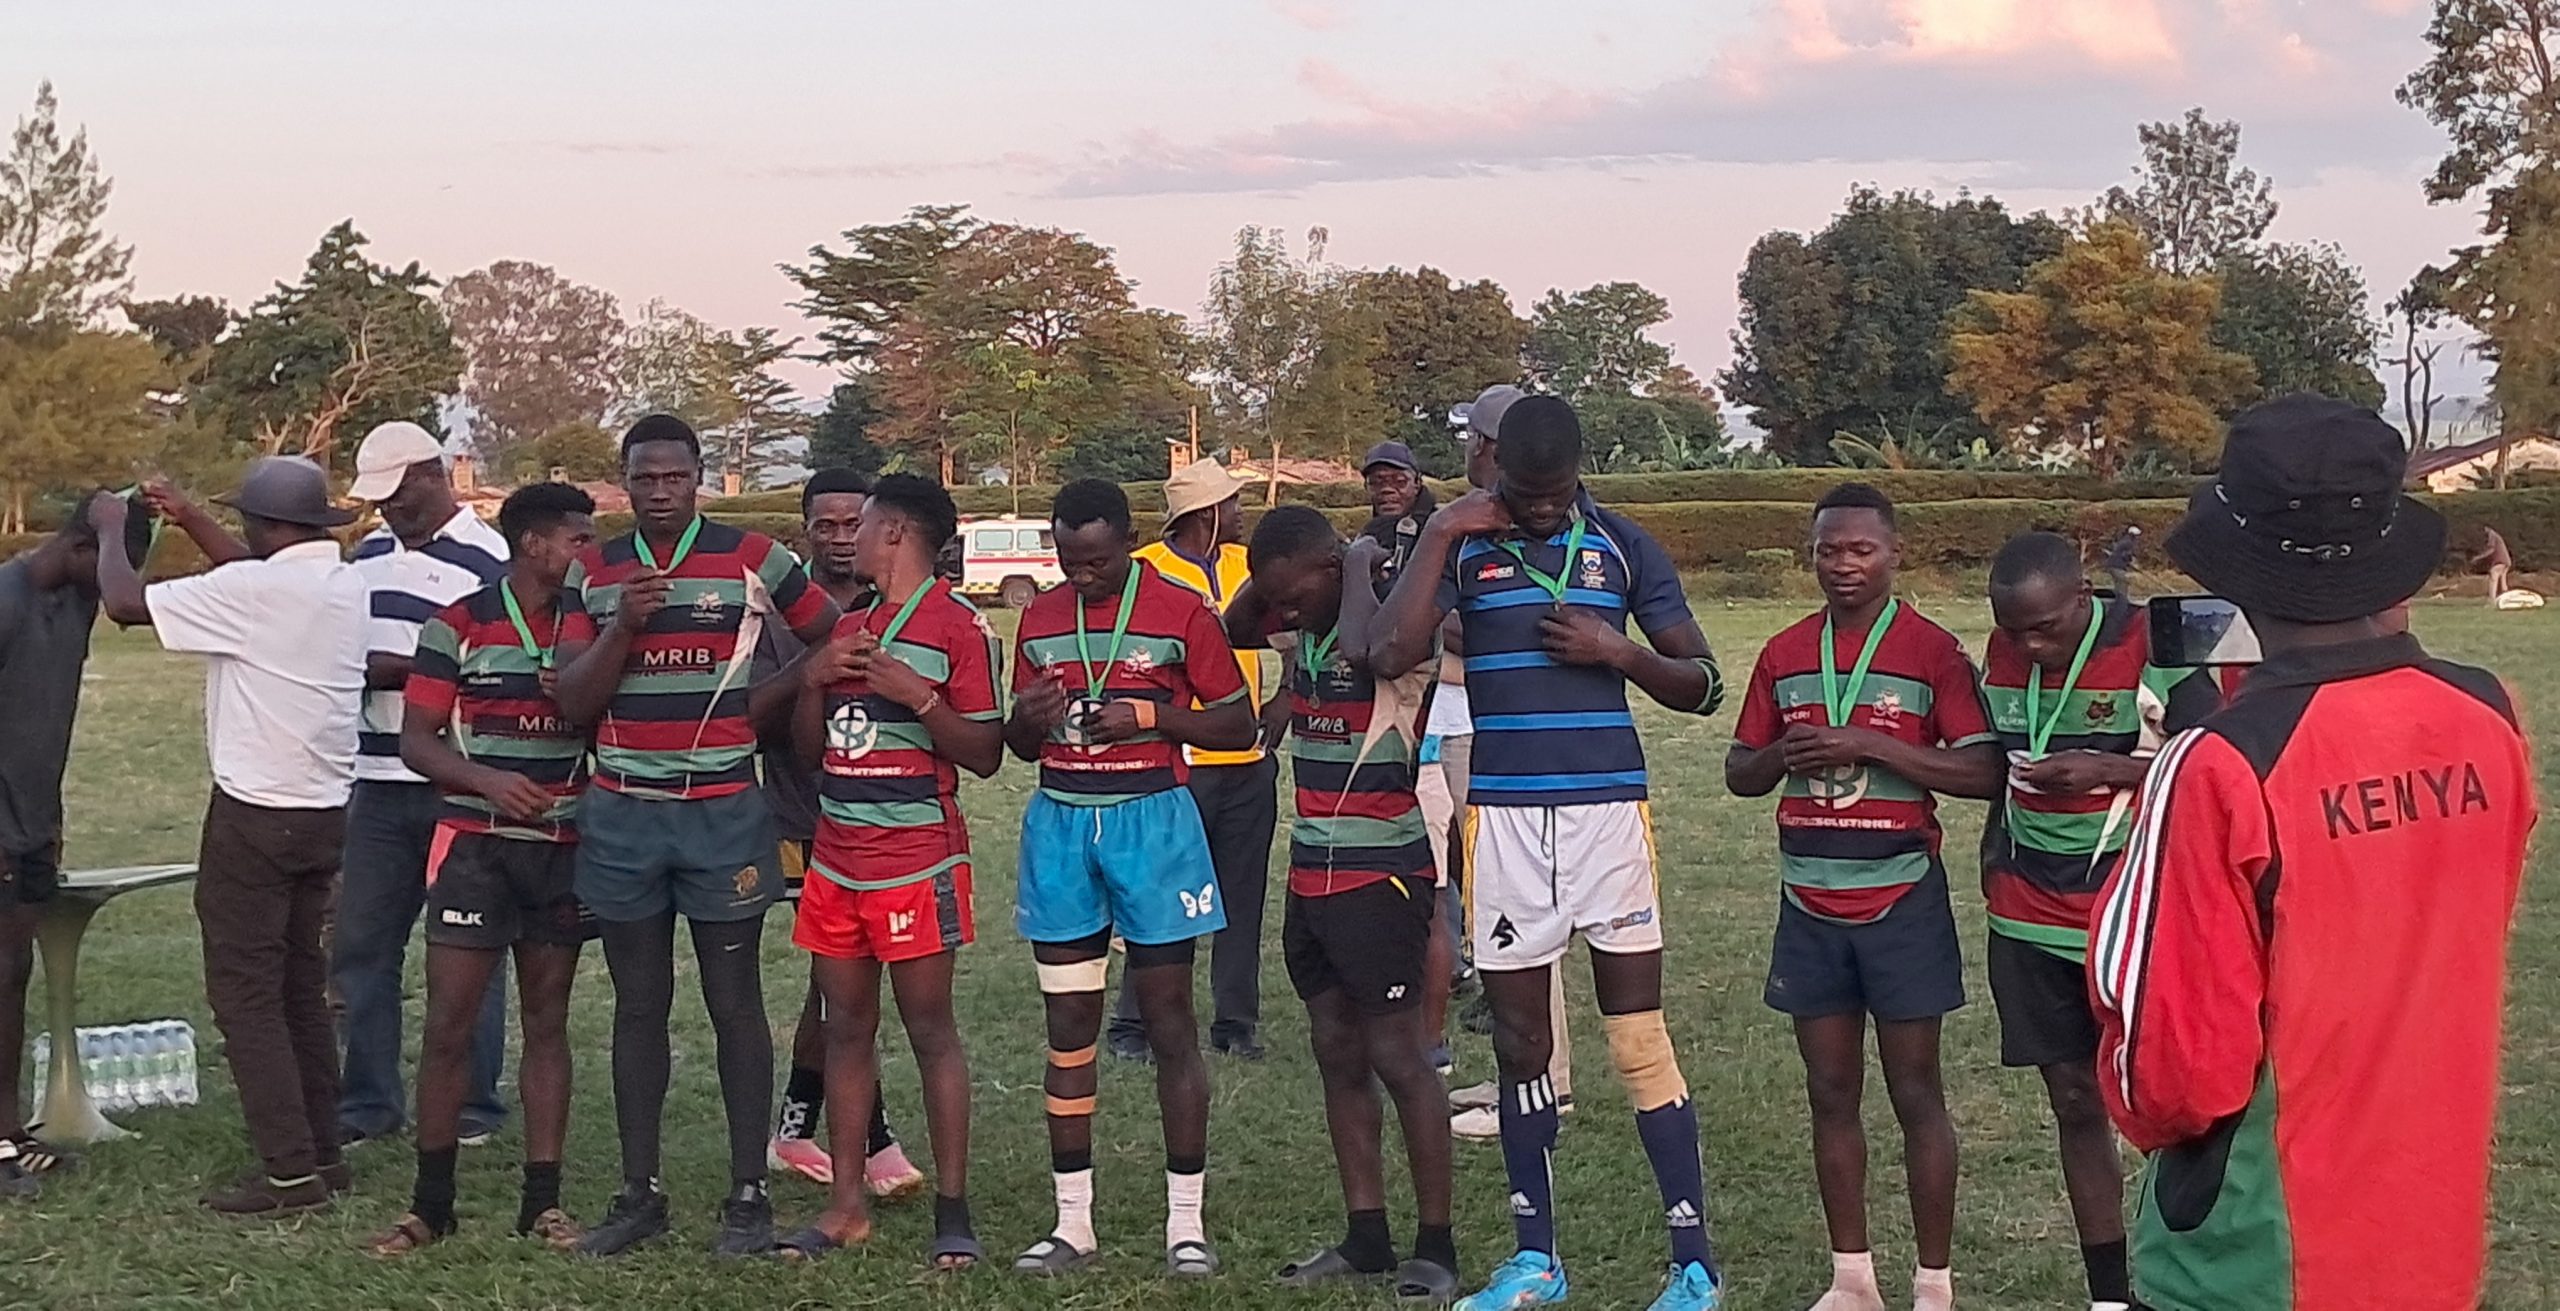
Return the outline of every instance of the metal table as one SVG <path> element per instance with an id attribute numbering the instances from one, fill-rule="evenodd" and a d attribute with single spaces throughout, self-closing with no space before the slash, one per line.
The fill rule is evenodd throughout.
<path id="1" fill-rule="evenodd" d="M 130 1136 L 130 1132 L 110 1122 L 99 1112 L 86 1087 L 78 1042 L 77 978 L 80 947 L 93 917 L 106 902 L 124 893 L 189 881 L 198 873 L 193 864 L 169 864 L 65 873 L 58 892 L 45 906 L 38 930 L 38 947 L 44 964 L 52 1051 L 40 1122 L 33 1131 L 44 1140 L 59 1145 L 76 1146 Z"/>

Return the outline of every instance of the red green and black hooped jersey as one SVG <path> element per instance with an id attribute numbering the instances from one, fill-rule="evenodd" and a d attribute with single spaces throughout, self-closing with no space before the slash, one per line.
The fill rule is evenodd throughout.
<path id="1" fill-rule="evenodd" d="M 1016 696 L 1033 678 L 1055 676 L 1064 680 L 1070 699 L 1086 697 L 1089 685 L 1083 652 L 1089 651 L 1103 680 L 1100 700 L 1144 699 L 1165 706 L 1215 707 L 1243 699 L 1246 686 L 1219 618 L 1204 597 L 1166 579 L 1144 560 L 1131 560 L 1140 579 L 1118 655 L 1105 664 L 1120 603 L 1119 595 L 1083 604 L 1072 587 L 1060 585 L 1041 593 L 1022 615 L 1017 634 L 1012 684 Z M 1179 787 L 1188 777 L 1180 748 L 1157 731 L 1143 732 L 1126 741 L 1096 748 L 1069 744 L 1064 725 L 1042 746 L 1039 789 L 1053 800 L 1069 805 L 1108 805 Z M 1080 651 L 1076 628 L 1077 608 L 1081 603 L 1087 636 Z"/>
<path id="2" fill-rule="evenodd" d="M 2434 660 L 2406 635 L 2283 655 L 2256 668 L 2233 703 L 2163 747 L 2143 788 L 2129 848 L 2103 894 L 2088 970 L 2100 1025 L 2099 1082 L 2117 1128 L 2148 1155 L 2131 1238 L 2135 1292 L 2156 1311 L 2473 1311 L 2482 1295 L 2509 937 L 2537 803 L 2532 762 L 2506 689 L 2488 672 Z"/>
<path id="3" fill-rule="evenodd" d="M 1943 840 L 1932 793 L 1880 765 L 1857 765 L 1814 776 L 1791 773 L 1784 779 L 1778 810 L 1780 867 L 1785 897 L 1808 914 L 1847 925 L 1879 920 L 1928 873 Z M 1994 741 L 1972 665 L 1956 637 L 1905 603 L 1876 649 L 1848 726 L 1870 729 L 1918 746 L 1960 748 Z M 1775 635 L 1760 653 L 1737 721 L 1736 744 L 1755 752 L 1775 744 L 1795 723 L 1826 724 L 1820 648 L 1826 614 L 1819 611 Z M 1834 658 L 1844 684 L 1868 637 L 1864 631 L 1835 633 Z"/>
<path id="4" fill-rule="evenodd" d="M 938 841 L 924 845 L 934 860 L 949 863 L 955 858 L 938 839 L 958 825 L 956 766 L 937 752 L 914 711 L 877 694 L 858 681 L 830 685 L 825 694 L 827 736 L 819 773 L 819 809 L 812 869 L 850 887 L 875 887 L 885 879 L 900 883 L 935 870 L 873 869 L 885 833 L 904 830 L 932 830 Z M 996 678 L 997 640 L 984 615 L 937 580 L 895 636 L 880 648 L 930 682 L 950 709 L 968 719 L 992 723 L 1002 715 Z M 841 617 L 834 638 L 865 630 L 877 638 L 891 625 L 898 607 L 883 603 Z"/>
<path id="5" fill-rule="evenodd" d="M 449 741 L 459 753 L 476 762 L 527 777 L 550 790 L 556 799 L 542 822 L 528 826 L 503 819 L 486 799 L 471 793 L 444 793 L 442 822 L 459 830 L 533 841 L 574 843 L 576 798 L 586 784 L 587 733 L 562 717 L 556 701 L 541 688 L 543 657 L 525 650 L 496 583 L 469 595 L 431 616 L 421 628 L 413 669 L 403 692 L 407 708 L 447 720 Z M 552 611 L 546 607 L 524 614 L 537 649 L 548 652 L 555 645 L 560 627 Z"/>
<path id="6" fill-rule="evenodd" d="M 596 784 L 610 790 L 677 799 L 726 796 L 755 785 L 756 734 L 748 713 L 752 663 L 761 627 L 772 622 L 797 630 L 818 620 L 829 603 L 787 550 L 762 535 L 705 519 L 691 551 L 668 572 L 675 583 L 667 602 L 631 645 L 624 676 L 596 731 Z M 588 644 L 612 620 L 621 588 L 646 570 L 629 533 L 592 547 L 570 570 L 564 590 L 563 639 Z"/>
<path id="7" fill-rule="evenodd" d="M 1336 651 L 1318 674 L 1307 669 L 1304 637 L 1283 663 L 1293 718 L 1287 743 L 1294 763 L 1296 816 L 1290 828 L 1290 892 L 1311 897 L 1349 892 L 1393 877 L 1428 876 L 1433 870 L 1432 849 L 1415 791 L 1419 734 L 1416 724 L 1383 725 L 1375 678 Z M 1418 699 L 1404 710 L 1409 717 L 1420 708 Z"/>
<path id="8" fill-rule="evenodd" d="M 2098 892 L 2129 836 L 2134 793 L 2112 791 L 2067 796 L 2040 792 L 2019 783 L 2013 770 L 2004 802 L 1992 806 L 1982 850 L 1984 886 L 1991 930 L 2071 960 L 2084 960 Z M 2221 701 L 2205 671 L 2150 665 L 2148 628 L 2136 606 L 2105 600 L 2099 635 L 2070 696 L 2057 699 L 2068 668 L 2042 669 L 2038 713 L 2057 718 L 2047 752 L 2086 751 L 2150 758 L 2170 735 L 2200 723 Z M 2026 760 L 2030 742 L 2026 688 L 2034 668 L 2002 630 L 1995 629 L 1987 646 L 1982 687 L 1992 725 L 2014 765 Z"/>

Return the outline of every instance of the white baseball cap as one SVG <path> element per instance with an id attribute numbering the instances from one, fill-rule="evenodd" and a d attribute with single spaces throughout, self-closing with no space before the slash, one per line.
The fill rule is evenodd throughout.
<path id="1" fill-rule="evenodd" d="M 356 457 L 356 477 L 347 494 L 354 500 L 378 503 L 394 494 L 412 466 L 431 461 L 441 461 L 446 453 L 441 442 L 421 426 L 409 421 L 390 421 L 374 427 L 362 441 Z"/>

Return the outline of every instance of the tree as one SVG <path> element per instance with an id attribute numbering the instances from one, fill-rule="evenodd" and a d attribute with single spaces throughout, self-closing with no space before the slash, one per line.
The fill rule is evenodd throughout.
<path id="1" fill-rule="evenodd" d="M 1954 450 L 1988 434 L 1968 407 L 1947 391 L 1947 319 L 1972 290 L 2016 291 L 2029 267 L 2059 252 L 2066 238 L 2060 226 L 2042 216 L 2014 219 L 1996 199 L 1960 195 L 1944 203 L 1925 193 L 1885 193 L 1863 186 L 1850 191 L 1839 214 L 1811 238 L 1780 231 L 1755 242 L 1739 279 L 1740 326 L 1734 335 L 1734 363 L 1720 378 L 1723 389 L 1768 434 L 1767 449 L 1804 464 L 1831 463 L 1833 439 L 1853 431 L 1905 445 Z"/>
<path id="2" fill-rule="evenodd" d="M 1957 315 L 1950 341 L 1950 387 L 1971 401 L 1978 416 L 2016 448 L 2046 445 L 2065 447 L 2101 477 L 2115 477 L 2136 453 L 2157 448 L 2197 461 L 2210 458 L 2220 439 L 2222 409 L 2252 383 L 2248 359 L 2213 345 L 2210 336 L 2219 294 L 2213 279 L 2179 277 L 2154 264 L 2147 237 L 2129 224 L 2109 221 L 2094 225 L 2057 255 L 2033 267 L 2019 293 L 1974 292 Z"/>
<path id="3" fill-rule="evenodd" d="M 1369 361 L 1375 397 L 1388 414 L 1388 434 L 1409 444 L 1427 471 L 1445 476 L 1458 474 L 1464 460 L 1446 422 L 1447 411 L 1490 385 L 1520 381 L 1528 326 L 1511 308 L 1505 291 L 1489 280 L 1458 284 L 1436 269 L 1425 266 L 1410 272 L 1395 268 L 1351 273 L 1348 292 L 1356 309 L 1379 327 L 1379 348 Z"/>
<path id="4" fill-rule="evenodd" d="M 2403 429 L 2413 450 L 2425 448 L 2430 442 L 2435 411 L 2441 400 L 2436 390 L 2435 363 L 2446 343 L 2424 335 L 2442 326 L 2448 314 L 2445 281 L 2442 270 L 2431 268 L 2422 270 L 2386 309 L 2387 317 L 2399 324 L 2400 352 L 2384 361 L 2399 371 Z"/>
<path id="5" fill-rule="evenodd" d="M 513 481 L 526 482 L 547 479 L 555 474 L 576 482 L 614 480 L 620 475 L 622 463 L 617 439 L 592 419 L 573 420 L 509 448 L 509 463 L 500 467 Z"/>
<path id="6" fill-rule="evenodd" d="M 872 366 L 901 312 L 935 285 L 945 259 L 986 225 L 967 215 L 967 206 L 916 206 L 900 222 L 847 229 L 841 235 L 847 249 L 840 253 L 820 244 L 809 249 L 809 264 L 779 266 L 807 295 L 791 307 L 820 323 L 821 360 L 853 371 Z"/>
<path id="7" fill-rule="evenodd" d="M 374 263 L 363 254 L 367 241 L 348 220 L 327 232 L 296 283 L 282 284 L 253 306 L 236 331 L 216 344 L 200 396 L 232 439 L 271 453 L 301 454 L 327 464 L 335 452 L 381 422 L 405 418 L 437 431 L 442 402 L 457 390 L 464 360 L 430 291 L 437 283 L 414 262 L 400 269 Z"/>
<path id="8" fill-rule="evenodd" d="M 467 361 L 462 395 L 473 411 L 472 444 L 494 466 L 506 465 L 510 447 L 577 422 L 601 423 L 615 400 L 613 378 L 627 329 L 613 295 L 566 280 L 548 266 L 508 259 L 457 277 L 444 288 L 440 302 Z"/>
<path id="9" fill-rule="evenodd" d="M 0 532 L 27 532 L 29 503 L 36 491 L 60 488 L 83 489 L 129 481 L 159 420 L 149 396 L 167 375 L 158 349 L 142 334 L 56 326 L 0 332 L 0 483 L 8 497 L 0 509 Z"/>
<path id="10" fill-rule="evenodd" d="M 881 418 L 869 381 L 857 379 L 834 386 L 827 406 L 812 424 L 804 462 L 811 469 L 848 468 L 866 475 L 878 474 L 886 467 L 890 454 L 871 439 L 870 430 Z"/>
<path id="11" fill-rule="evenodd" d="M 49 80 L 39 86 L 32 116 L 18 120 L 6 159 L 0 159 L 0 324 L 48 324 L 84 328 L 127 295 L 130 247 L 116 244 L 100 227 L 113 189 L 90 152 L 84 128 L 64 139 L 57 119 L 58 104 Z"/>
<path id="12" fill-rule="evenodd" d="M 1585 467 L 1588 472 L 1668 472 L 1710 467 L 1723 461 L 1730 443 L 1712 394 L 1683 366 L 1673 365 L 1648 397 L 1607 389 L 1590 391 L 1576 404 L 1586 447 Z"/>
<path id="13" fill-rule="evenodd" d="M 2257 375 L 2254 387 L 2236 400 L 2240 405 L 2306 390 L 2372 408 L 2382 405 L 2385 390 L 2371 367 L 2378 343 L 2362 275 L 2335 246 L 2307 247 L 2278 244 L 2232 255 L 2218 269 L 2221 297 L 2213 328 L 2213 344 L 2251 359 Z"/>
<path id="14" fill-rule="evenodd" d="M 1551 289 L 1534 307 L 1524 350 L 1529 375 L 1541 388 L 1577 402 L 1585 392 L 1602 388 L 1630 394 L 1642 391 L 1672 365 L 1671 350 L 1646 334 L 1670 316 L 1666 299 L 1634 282 L 1599 284 L 1571 294 Z"/>
<path id="15" fill-rule="evenodd" d="M 708 423 L 702 428 L 707 463 L 745 489 L 757 486 L 765 473 L 789 460 L 785 445 L 808 435 L 810 417 L 798 407 L 796 392 L 772 371 L 800 346 L 800 338 L 781 339 L 773 328 L 751 327 L 739 333 L 716 332 L 708 342 L 707 358 L 709 370 Z"/>
<path id="16" fill-rule="evenodd" d="M 174 360 L 191 358 L 208 351 L 236 321 L 227 304 L 214 297 L 192 295 L 163 300 L 126 302 L 121 309 L 132 326 L 153 339 L 164 355 Z"/>
<path id="17" fill-rule="evenodd" d="M 2137 128 L 2143 154 L 2137 190 L 2112 187 L 2098 203 L 2103 217 L 2132 225 L 2149 243 L 2163 269 L 2177 276 L 2198 276 L 2253 248 L 2272 224 L 2279 207 L 2270 195 L 2271 184 L 2249 169 L 2236 167 L 2241 132 L 2238 122 L 2208 120 L 2201 108 L 2190 108 L 2179 123 L 2155 122 Z"/>
<path id="18" fill-rule="evenodd" d="M 653 298 L 629 327 L 617 355 L 616 388 L 619 404 L 613 419 L 624 423 L 647 414 L 666 413 L 682 419 L 698 430 L 711 426 L 717 415 L 720 388 L 710 347 L 715 332 L 697 316 Z"/>

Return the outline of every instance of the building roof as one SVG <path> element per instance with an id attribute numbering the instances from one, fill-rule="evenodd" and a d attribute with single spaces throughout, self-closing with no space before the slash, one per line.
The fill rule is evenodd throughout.
<path id="1" fill-rule="evenodd" d="M 2406 478 L 2413 483 L 2421 481 L 2430 475 L 2486 458 L 2494 458 L 2504 438 L 2493 437 L 2474 442 L 2423 449 L 2411 454 Z M 2539 444 L 2550 444 L 2553 439 L 2539 435 L 2522 435 L 2512 438 L 2512 447 L 2518 449 Z"/>

